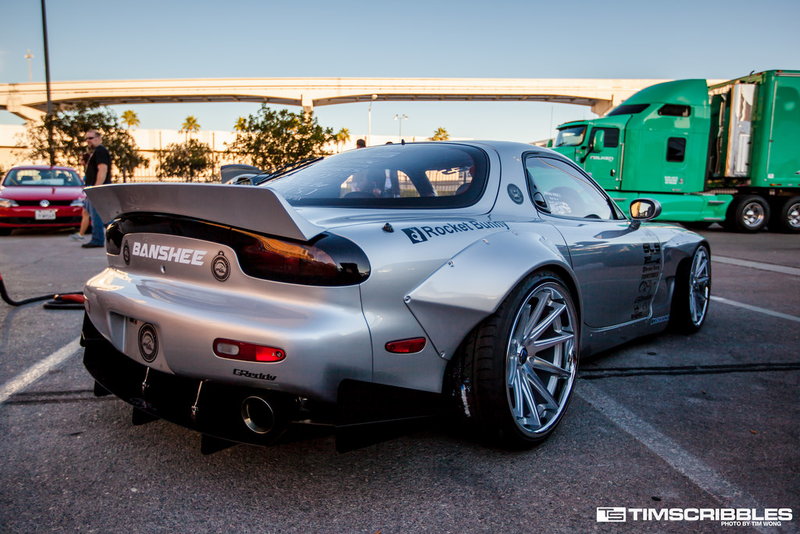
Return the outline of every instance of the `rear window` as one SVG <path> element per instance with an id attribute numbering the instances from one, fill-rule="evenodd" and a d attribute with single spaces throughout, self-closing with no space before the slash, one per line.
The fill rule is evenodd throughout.
<path id="1" fill-rule="evenodd" d="M 394 208 L 459 207 L 471 205 L 480 198 L 486 183 L 488 172 L 488 159 L 483 151 L 474 147 L 439 142 L 426 144 L 387 145 L 351 151 L 327 158 L 311 166 L 270 181 L 265 184 L 277 191 L 293 206 L 315 205 L 320 206 L 386 207 Z"/>
<path id="2" fill-rule="evenodd" d="M 66 169 L 11 169 L 7 174 L 3 182 L 3 186 L 44 186 L 48 187 L 61 186 L 82 186 L 83 184 L 79 176 L 74 170 Z"/>

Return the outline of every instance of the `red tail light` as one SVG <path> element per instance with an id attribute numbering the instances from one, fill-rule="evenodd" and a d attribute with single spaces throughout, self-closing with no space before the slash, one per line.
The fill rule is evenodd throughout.
<path id="1" fill-rule="evenodd" d="M 363 251 L 350 241 L 335 235 L 325 234 L 310 243 L 298 243 L 255 234 L 248 234 L 249 239 L 235 247 L 241 268 L 247 274 L 254 277 L 300 284 L 327 286 L 340 286 L 362 283 L 369 275 L 369 263 Z"/>
<path id="2" fill-rule="evenodd" d="M 414 338 L 394 341 L 386 343 L 385 347 L 388 352 L 395 353 L 402 353 L 406 354 L 415 353 L 422 351 L 426 344 L 426 339 L 423 337 Z"/>
<path id="3" fill-rule="evenodd" d="M 277 362 L 282 361 L 287 356 L 283 349 L 227 339 L 219 338 L 214 340 L 213 347 L 214 353 L 218 356 L 222 358 L 242 361 L 259 362 Z"/>

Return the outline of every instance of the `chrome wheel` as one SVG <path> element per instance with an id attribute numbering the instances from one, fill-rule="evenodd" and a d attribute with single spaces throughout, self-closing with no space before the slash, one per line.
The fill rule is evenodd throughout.
<path id="1" fill-rule="evenodd" d="M 695 326 L 699 326 L 703 323 L 708 307 L 710 295 L 710 271 L 709 256 L 705 247 L 700 247 L 694 256 L 690 272 L 689 285 L 689 305 L 690 319 Z"/>
<path id="2" fill-rule="evenodd" d="M 800 200 L 796 200 L 791 198 L 786 204 L 784 211 L 785 215 L 784 220 L 785 227 L 789 230 L 795 232 L 800 231 Z"/>
<path id="3" fill-rule="evenodd" d="M 519 308 L 514 320 L 506 352 L 506 387 L 508 404 L 517 427 L 527 436 L 534 437 L 547 433 L 558 421 L 568 402 L 577 372 L 577 341 L 576 312 L 567 291 L 559 284 L 547 282 L 532 289 Z"/>
<path id="4" fill-rule="evenodd" d="M 762 227 L 765 223 L 766 213 L 763 204 L 758 201 L 750 201 L 743 205 L 741 213 L 741 221 L 744 226 L 749 229 L 757 229 Z"/>

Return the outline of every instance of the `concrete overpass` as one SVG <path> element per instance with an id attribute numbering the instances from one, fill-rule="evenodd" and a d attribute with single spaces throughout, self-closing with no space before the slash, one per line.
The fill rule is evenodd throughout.
<path id="1" fill-rule="evenodd" d="M 203 102 L 254 102 L 302 106 L 308 112 L 317 106 L 374 101 L 527 101 L 563 103 L 590 106 L 593 112 L 601 116 L 640 89 L 667 80 L 657 79 L 530 79 L 484 78 L 206 78 L 202 79 L 63 81 L 51 83 L 51 98 L 56 106 L 68 106 L 83 103 L 103 105 Z M 46 88 L 44 83 L 0 84 L 0 108 L 28 120 L 39 120 L 46 112 Z"/>

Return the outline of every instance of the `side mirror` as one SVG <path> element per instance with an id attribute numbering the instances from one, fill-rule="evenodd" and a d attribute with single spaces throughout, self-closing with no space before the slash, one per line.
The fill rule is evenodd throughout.
<path id="1" fill-rule="evenodd" d="M 604 148 L 604 131 L 599 129 L 594 131 L 593 136 L 592 142 L 590 146 L 590 151 L 597 152 L 601 152 Z"/>
<path id="2" fill-rule="evenodd" d="M 640 198 L 631 202 L 630 207 L 630 214 L 632 219 L 639 222 L 651 220 L 659 216 L 662 212 L 661 204 L 656 199 Z"/>

